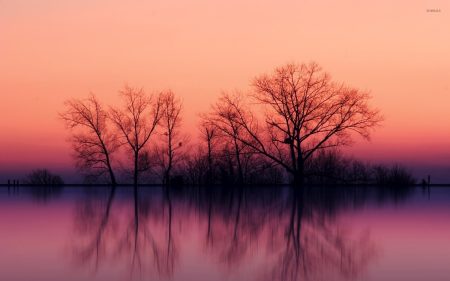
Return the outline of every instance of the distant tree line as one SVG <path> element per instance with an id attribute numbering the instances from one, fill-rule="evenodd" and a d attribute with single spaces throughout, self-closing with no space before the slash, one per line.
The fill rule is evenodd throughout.
<path id="1" fill-rule="evenodd" d="M 36 169 L 31 172 L 31 173 L 27 175 L 23 183 L 27 185 L 36 185 L 55 186 L 60 186 L 64 185 L 64 182 L 60 176 L 53 173 L 46 169 Z"/>
<path id="2" fill-rule="evenodd" d="M 409 170 L 399 164 L 386 165 L 366 163 L 359 160 L 346 157 L 337 150 L 320 151 L 308 164 L 306 169 L 307 173 L 306 179 L 308 183 L 313 184 L 358 184 L 363 185 L 370 184 L 382 186 L 406 186 L 415 184 L 416 182 Z"/>
<path id="3" fill-rule="evenodd" d="M 221 184 L 273 184 L 288 183 L 299 185 L 310 183 L 319 184 L 375 183 L 379 184 L 412 183 L 413 179 L 405 169 L 399 166 L 389 167 L 368 165 L 356 160 L 347 159 L 337 152 L 340 146 L 352 144 L 352 136 L 358 135 L 368 139 L 372 130 L 383 121 L 379 111 L 369 105 L 370 97 L 368 93 L 335 81 L 315 63 L 305 64 L 288 64 L 278 68 L 272 73 L 256 77 L 252 82 L 252 89 L 247 95 L 240 92 L 223 93 L 207 112 L 202 113 L 198 127 L 198 135 L 190 135 L 182 130 L 182 119 L 183 103 L 171 90 L 148 95 L 143 89 L 126 86 L 120 91 L 122 106 L 105 106 L 93 93 L 86 99 L 74 99 L 66 101 L 65 110 L 60 116 L 72 133 L 71 141 L 77 168 L 83 173 L 88 182 L 108 182 L 114 185 L 132 181 L 135 186 L 141 183 L 161 183 L 167 185 L 193 184 L 198 185 Z"/>

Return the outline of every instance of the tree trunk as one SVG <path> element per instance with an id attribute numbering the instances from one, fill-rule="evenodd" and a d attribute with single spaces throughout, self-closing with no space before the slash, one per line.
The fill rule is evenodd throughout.
<path id="1" fill-rule="evenodd" d="M 304 184 L 304 176 L 305 178 L 304 171 L 304 162 L 300 157 L 297 162 L 297 169 L 294 170 L 293 177 L 294 177 L 293 181 L 293 185 L 296 187 L 302 187 Z"/>
<path id="2" fill-rule="evenodd" d="M 111 184 L 112 186 L 116 186 L 117 184 L 115 176 L 110 163 L 109 155 L 106 156 L 108 171 L 110 176 Z"/>
<path id="3" fill-rule="evenodd" d="M 137 188 L 138 182 L 138 151 L 135 151 L 134 156 L 134 172 L 133 183 L 135 187 L 136 188 Z"/>
<path id="4" fill-rule="evenodd" d="M 170 181 L 171 171 L 173 163 L 173 153 L 171 132 L 169 132 L 168 139 L 168 165 L 166 170 L 164 174 L 164 180 L 163 180 L 165 185 L 170 185 Z"/>
<path id="5" fill-rule="evenodd" d="M 239 149 L 236 138 L 235 140 L 234 138 L 235 150 L 236 158 L 238 169 L 238 182 L 237 180 L 238 185 L 242 185 L 244 182 L 244 177 L 241 162 Z"/>
<path id="6" fill-rule="evenodd" d="M 293 154 L 294 159 L 296 158 L 294 173 L 294 186 L 297 187 L 302 187 L 304 184 L 304 176 L 305 178 L 304 171 L 304 160 L 301 147 L 301 144 L 298 138 L 300 137 L 297 137 L 297 143 L 295 148 L 296 148 L 297 155 Z"/>
<path id="7" fill-rule="evenodd" d="M 111 168 L 112 167 L 108 167 L 111 181 L 111 185 L 114 186 L 118 185 L 117 184 L 114 173 L 113 172 Z"/>
<path id="8" fill-rule="evenodd" d="M 212 184 L 213 173 L 212 172 L 212 155 L 211 142 L 208 138 L 208 165 L 207 180 L 207 184 Z"/>
<path id="9" fill-rule="evenodd" d="M 102 148 L 103 152 L 105 155 L 106 159 L 106 163 L 110 177 L 111 183 L 112 186 L 116 186 L 117 184 L 116 180 L 111 164 L 110 156 L 108 151 L 103 141 L 101 140 L 100 135 L 98 132 L 97 135 L 99 138 Z"/>
<path id="10" fill-rule="evenodd" d="M 164 179 L 165 177 L 164 183 L 165 181 L 165 185 L 170 185 L 171 174 L 172 166 L 172 156 L 169 156 L 169 163 L 167 168 L 165 172 Z"/>

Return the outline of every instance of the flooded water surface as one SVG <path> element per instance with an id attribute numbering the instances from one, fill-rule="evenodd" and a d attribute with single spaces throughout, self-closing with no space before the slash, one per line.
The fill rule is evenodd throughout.
<path id="1" fill-rule="evenodd" d="M 365 280 L 369 281 L 390 280 L 450 280 L 450 188 L 369 188 L 365 187 L 292 189 L 287 187 L 241 188 L 224 187 L 181 188 L 141 187 L 135 192 L 131 187 L 89 187 L 43 188 L 21 187 L 20 190 L 3 187 L 0 191 L 0 280 L 186 280 L 198 281 L 207 280 Z"/>

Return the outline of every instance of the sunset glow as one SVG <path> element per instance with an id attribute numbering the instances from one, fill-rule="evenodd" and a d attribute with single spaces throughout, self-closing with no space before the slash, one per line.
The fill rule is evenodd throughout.
<path id="1" fill-rule="evenodd" d="M 430 174 L 438 182 L 450 182 L 450 14 L 449 1 L 308 1 L 205 1 L 88 1 L 17 0 L 0 2 L 0 181 L 4 181 L 6 173 L 17 173 L 44 166 L 72 175 L 73 165 L 67 131 L 58 116 L 66 99 L 83 98 L 92 92 L 109 105 L 119 104 L 118 91 L 127 83 L 144 89 L 150 93 L 170 89 L 183 99 L 183 129 L 196 139 L 199 112 L 206 112 L 221 92 L 237 89 L 249 91 L 252 78 L 289 62 L 317 62 L 337 80 L 371 93 L 371 103 L 381 111 L 386 121 L 373 133 L 370 144 L 358 138 L 354 146 L 345 150 L 354 157 L 383 163 L 396 162 L 404 163 L 420 178 Z M 429 9 L 440 9 L 430 13 Z"/>

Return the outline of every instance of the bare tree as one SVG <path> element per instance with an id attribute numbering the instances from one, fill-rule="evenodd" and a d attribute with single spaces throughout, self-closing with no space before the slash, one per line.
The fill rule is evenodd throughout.
<path id="1" fill-rule="evenodd" d="M 77 161 L 78 168 L 85 172 L 90 176 L 98 177 L 108 172 L 111 184 L 116 185 L 116 178 L 112 167 L 111 156 L 117 149 L 118 145 L 116 135 L 109 130 L 108 123 L 107 113 L 94 95 L 92 95 L 84 100 L 75 99 L 69 100 L 65 102 L 66 110 L 59 115 L 68 128 L 72 130 L 79 129 L 72 136 L 71 140 L 75 153 L 74 155 Z"/>
<path id="2" fill-rule="evenodd" d="M 228 127 L 221 126 L 224 132 L 285 168 L 287 172 L 291 174 L 295 185 L 302 185 L 305 176 L 304 171 L 305 161 L 309 160 L 316 151 L 327 148 L 350 144 L 352 135 L 357 134 L 369 139 L 371 129 L 380 123 L 382 119 L 378 110 L 371 108 L 368 103 L 370 98 L 369 94 L 340 83 L 333 82 L 328 74 L 321 69 L 315 62 L 310 64 L 288 64 L 275 70 L 271 75 L 263 75 L 256 78 L 253 83 L 254 92 L 251 96 L 253 100 L 264 112 L 264 125 L 260 125 L 249 111 L 249 106 L 243 103 L 238 99 L 225 96 L 220 100 L 227 115 L 223 115 L 230 123 Z M 239 134 L 235 133 L 238 128 Z"/>
<path id="3" fill-rule="evenodd" d="M 64 182 L 61 177 L 50 172 L 49 170 L 45 169 L 36 169 L 38 170 L 33 170 L 26 178 L 24 181 L 25 184 L 33 185 L 54 186 L 60 186 L 64 185 Z"/>
<path id="4" fill-rule="evenodd" d="M 208 174 L 208 164 L 204 154 L 200 146 L 194 151 L 189 151 L 191 152 L 185 156 L 182 162 L 181 168 L 182 174 L 186 177 L 187 183 L 194 185 L 201 185 L 209 182 L 207 178 Z"/>
<path id="5" fill-rule="evenodd" d="M 169 90 L 169 91 L 163 93 L 161 97 L 162 114 L 161 119 L 161 125 L 163 132 L 163 146 L 160 150 L 160 164 L 163 170 L 163 184 L 169 185 L 173 168 L 180 156 L 175 152 L 183 147 L 183 142 L 187 141 L 186 136 L 182 135 L 180 131 L 182 104 L 181 100 L 177 98 L 173 92 Z"/>
<path id="6" fill-rule="evenodd" d="M 206 117 L 207 121 L 206 124 L 218 132 L 220 137 L 227 139 L 225 147 L 225 150 L 232 149 L 237 168 L 237 183 L 242 185 L 245 181 L 244 176 L 244 153 L 252 153 L 248 151 L 248 144 L 252 141 L 245 137 L 247 128 L 244 126 L 252 126 L 246 121 L 251 119 L 249 115 L 242 108 L 243 104 L 242 97 L 239 93 L 231 94 L 223 93 L 217 102 L 212 106 L 212 110 Z"/>
<path id="7" fill-rule="evenodd" d="M 216 139 L 218 138 L 218 132 L 214 125 L 210 121 L 206 115 L 203 115 L 200 125 L 201 140 L 206 143 L 207 153 L 206 155 L 208 167 L 206 175 L 206 183 L 209 184 L 213 183 L 214 173 L 214 158 L 213 153 L 214 147 L 216 143 Z"/>
<path id="8" fill-rule="evenodd" d="M 131 151 L 134 165 L 133 174 L 133 182 L 136 188 L 139 180 L 139 175 L 141 171 L 139 163 L 144 162 L 142 159 L 141 153 L 153 134 L 162 116 L 162 101 L 161 96 L 147 96 L 143 89 L 137 89 L 127 86 L 125 86 L 123 90 L 120 92 L 124 102 L 124 109 L 110 108 L 110 118 L 123 138 L 123 144 L 127 145 Z"/>

